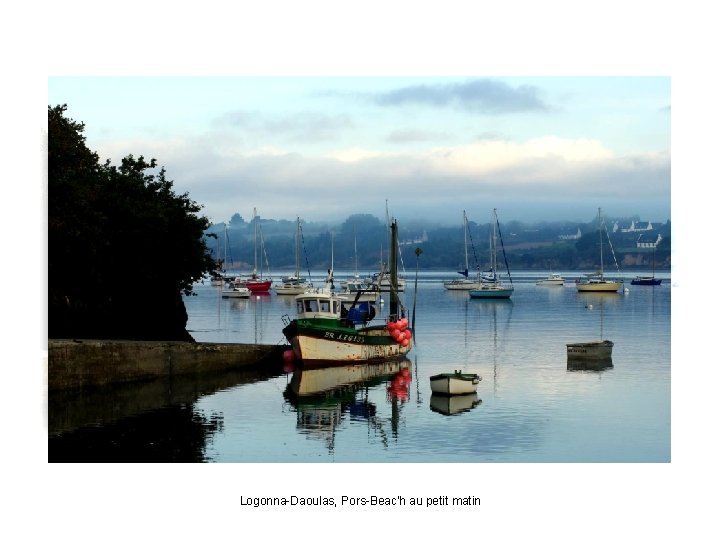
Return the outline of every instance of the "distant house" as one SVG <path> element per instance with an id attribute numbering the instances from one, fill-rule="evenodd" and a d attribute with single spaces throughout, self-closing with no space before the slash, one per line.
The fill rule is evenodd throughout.
<path id="1" fill-rule="evenodd" d="M 626 228 L 621 228 L 618 222 L 614 222 L 613 231 L 615 234 L 619 230 L 623 233 L 647 232 L 653 230 L 652 222 L 638 222 L 632 221 L 630 226 Z"/>
<path id="2" fill-rule="evenodd" d="M 400 243 L 398 244 L 402 246 L 407 245 L 411 245 L 420 244 L 426 242 L 427 242 L 428 238 L 427 232 L 425 230 L 422 235 L 422 236 L 414 238 L 415 239 L 398 242 Z"/>
<path id="3" fill-rule="evenodd" d="M 564 240 L 577 240 L 581 238 L 582 234 L 580 230 L 580 228 L 578 228 L 576 233 L 571 235 L 559 235 L 559 239 Z"/>
<path id="4" fill-rule="evenodd" d="M 637 238 L 637 248 L 656 248 L 661 241 L 662 237 L 659 233 L 654 241 L 648 240 L 643 239 L 643 233 Z"/>

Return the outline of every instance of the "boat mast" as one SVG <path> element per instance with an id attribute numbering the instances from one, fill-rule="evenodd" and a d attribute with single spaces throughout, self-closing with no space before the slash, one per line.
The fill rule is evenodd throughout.
<path id="1" fill-rule="evenodd" d="M 226 277 L 227 267 L 227 260 L 228 244 L 228 240 L 227 225 L 228 224 L 224 223 L 224 243 L 223 266 L 223 277 L 225 278 Z"/>
<path id="2" fill-rule="evenodd" d="M 395 220 L 393 220 L 390 226 L 391 236 L 391 244 L 392 248 L 389 251 L 390 277 L 390 315 L 398 315 L 398 297 L 397 293 L 398 287 L 397 264 L 397 224 Z"/>
<path id="3" fill-rule="evenodd" d="M 257 216 L 256 209 L 255 206 L 253 210 L 254 232 L 254 269 L 253 274 L 257 274 L 257 220 Z"/>
<path id="4" fill-rule="evenodd" d="M 603 279 L 604 277 L 603 252 L 602 234 L 601 219 L 601 210 L 602 209 L 598 208 L 598 228 L 600 244 L 600 278 Z"/>
<path id="5" fill-rule="evenodd" d="M 468 278 L 469 268 L 468 256 L 467 245 L 467 234 L 468 226 L 466 214 L 466 210 L 463 210 L 464 237 L 465 259 L 465 277 Z"/>
<path id="6" fill-rule="evenodd" d="M 356 232 L 355 225 L 353 228 L 354 234 L 354 247 L 355 269 L 355 273 L 354 278 L 357 279 L 359 278 L 358 267 L 357 245 Z"/>
<path id="7" fill-rule="evenodd" d="M 495 208 L 493 211 L 492 235 L 491 242 L 491 266 L 493 277 L 494 279 L 497 274 L 497 267 L 496 244 L 496 228 L 497 218 Z"/>
<path id="8" fill-rule="evenodd" d="M 299 281 L 300 273 L 300 219 L 298 215 L 297 220 L 295 250 L 295 276 Z"/>

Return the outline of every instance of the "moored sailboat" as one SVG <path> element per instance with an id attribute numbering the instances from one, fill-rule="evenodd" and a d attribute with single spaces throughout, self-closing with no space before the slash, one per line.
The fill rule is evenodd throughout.
<path id="1" fill-rule="evenodd" d="M 306 279 L 300 275 L 300 238 L 301 230 L 300 219 L 298 216 L 295 237 L 295 268 L 293 274 L 282 279 L 282 283 L 274 288 L 277 295 L 297 295 L 307 291 L 310 286 Z"/>
<path id="2" fill-rule="evenodd" d="M 469 279 L 469 272 L 468 247 L 468 223 L 466 213 L 464 210 L 463 213 L 464 243 L 464 266 L 463 270 L 458 272 L 463 277 L 443 282 L 444 288 L 448 290 L 469 290 L 477 287 L 479 283 L 479 279 Z"/>
<path id="3" fill-rule="evenodd" d="M 645 285 L 656 286 L 661 284 L 662 280 L 661 278 L 655 278 L 655 249 L 653 246 L 653 253 L 652 262 L 653 260 L 652 269 L 652 276 L 638 276 L 630 281 L 632 285 Z"/>
<path id="4" fill-rule="evenodd" d="M 510 285 L 504 285 L 497 274 L 497 234 L 500 234 L 501 242 L 502 243 L 501 233 L 499 233 L 499 224 L 496 209 L 493 209 L 493 217 L 492 230 L 490 240 L 490 264 L 491 262 L 490 274 L 487 280 L 482 280 L 473 288 L 468 291 L 471 298 L 497 299 L 510 299 L 514 288 L 507 263 L 507 259 L 505 258 L 505 263 L 507 270 Z M 502 247 L 503 255 L 505 256 L 504 245 Z"/>
<path id="5" fill-rule="evenodd" d="M 603 251 L 603 233 L 604 223 L 601 217 L 601 209 L 598 207 L 598 225 L 600 253 L 600 267 L 599 271 L 587 274 L 585 279 L 576 281 L 576 288 L 578 292 L 618 292 L 623 284 L 622 280 L 615 280 L 606 278 L 604 274 Z M 610 244 L 610 240 L 608 235 L 608 244 Z"/>
<path id="6" fill-rule="evenodd" d="M 258 217 L 255 207 L 253 210 L 254 232 L 254 268 L 252 274 L 248 277 L 242 280 L 242 285 L 247 288 L 253 293 L 267 293 L 270 289 L 272 285 L 272 278 L 263 278 L 262 267 L 262 263 L 260 266 L 260 270 L 258 272 Z"/>

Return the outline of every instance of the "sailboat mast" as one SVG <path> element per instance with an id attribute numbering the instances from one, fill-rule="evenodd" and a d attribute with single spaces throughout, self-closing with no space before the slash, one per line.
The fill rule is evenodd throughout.
<path id="1" fill-rule="evenodd" d="M 602 233 L 601 220 L 601 210 L 602 209 L 598 208 L 598 228 L 600 244 L 600 277 L 603 278 L 604 276 L 603 253 Z"/>
<path id="2" fill-rule="evenodd" d="M 227 225 L 228 224 L 224 223 L 224 242 L 223 265 L 223 276 L 225 277 L 227 270 L 227 260 L 228 244 L 228 240 Z"/>
<path id="3" fill-rule="evenodd" d="M 253 210 L 254 232 L 254 272 L 252 273 L 257 273 L 257 267 L 258 269 L 257 260 L 257 216 L 256 209 L 255 206 Z"/>
<path id="4" fill-rule="evenodd" d="M 298 215 L 297 220 L 295 248 L 295 277 L 298 278 L 300 277 L 300 219 Z"/>
<path id="5" fill-rule="evenodd" d="M 496 226 L 497 220 L 496 211 L 494 208 L 493 213 L 492 233 L 491 250 L 491 262 L 493 277 L 496 275 L 497 271 L 496 239 Z"/>
<path id="6" fill-rule="evenodd" d="M 469 267 L 468 257 L 467 244 L 467 232 L 468 226 L 466 214 L 465 210 L 463 210 L 464 237 L 465 260 L 465 270 L 467 275 Z"/>
<path id="7" fill-rule="evenodd" d="M 357 243 L 356 232 L 355 226 L 353 227 L 354 235 L 354 247 L 355 269 L 355 278 L 359 278 L 358 269 Z"/>

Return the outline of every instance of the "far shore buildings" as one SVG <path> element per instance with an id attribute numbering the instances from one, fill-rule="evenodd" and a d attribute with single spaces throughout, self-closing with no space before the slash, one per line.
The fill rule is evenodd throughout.
<path id="1" fill-rule="evenodd" d="M 628 228 L 621 228 L 618 222 L 614 222 L 613 228 L 613 232 L 630 233 L 641 233 L 637 239 L 636 245 L 638 249 L 651 248 L 656 248 L 663 238 L 659 233 L 653 241 L 652 235 L 643 234 L 654 231 L 652 222 L 645 222 L 647 223 L 632 221 Z"/>
<path id="2" fill-rule="evenodd" d="M 564 240 L 577 240 L 581 238 L 582 234 L 580 228 L 578 228 L 576 233 L 574 234 L 559 235 L 559 239 Z"/>
<path id="3" fill-rule="evenodd" d="M 618 222 L 614 222 L 613 229 L 613 233 L 619 232 L 618 230 L 622 233 L 648 232 L 654 230 L 651 222 L 644 223 L 632 221 L 630 227 L 626 228 L 621 228 Z"/>
<path id="4" fill-rule="evenodd" d="M 612 233 L 640 233 L 635 244 L 638 249 L 651 249 L 656 248 L 663 238 L 662 235 L 646 234 L 654 232 L 654 228 L 651 222 L 637 222 L 633 220 L 629 227 L 623 228 L 616 220 L 613 224 Z M 562 240 L 577 240 L 581 238 L 582 234 L 579 227 L 575 234 L 564 234 L 557 236 Z"/>
<path id="5" fill-rule="evenodd" d="M 659 234 L 657 234 L 656 240 L 644 239 L 642 233 L 637 240 L 637 248 L 656 248 L 661 241 L 663 237 Z"/>

